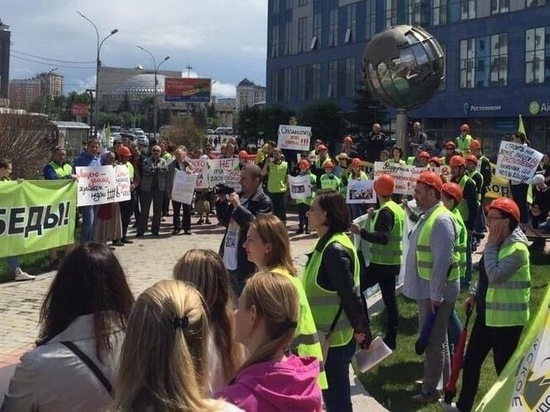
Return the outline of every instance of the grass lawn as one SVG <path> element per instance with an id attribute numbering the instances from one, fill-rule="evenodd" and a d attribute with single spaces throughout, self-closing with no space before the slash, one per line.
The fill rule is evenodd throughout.
<path id="1" fill-rule="evenodd" d="M 400 316 L 397 349 L 394 353 L 380 364 L 363 375 L 360 379 L 370 394 L 379 402 L 389 410 L 397 412 L 406 411 L 442 411 L 441 407 L 437 404 L 425 406 L 417 406 L 408 399 L 417 392 L 414 381 L 423 377 L 423 356 L 416 355 L 414 351 L 414 344 L 417 338 L 417 331 L 418 327 L 416 302 L 399 295 L 398 300 Z M 532 286 L 531 291 L 531 318 L 533 319 L 538 311 L 540 303 L 544 295 L 550 276 L 550 256 L 532 252 L 531 265 Z M 476 406 L 496 380 L 491 351 L 483 365 L 478 392 L 476 398 Z M 371 326 L 373 334 L 384 335 L 386 318 L 384 311 L 379 315 L 373 317 Z M 461 294 L 456 305 L 457 310 L 461 319 L 465 320 L 463 304 L 467 296 L 466 291 Z M 462 377 L 460 376 L 457 383 L 457 395 L 454 400 L 458 399 Z M 470 328 L 473 324 L 474 314 L 470 322 Z M 474 280 L 478 273 L 474 271 Z"/>

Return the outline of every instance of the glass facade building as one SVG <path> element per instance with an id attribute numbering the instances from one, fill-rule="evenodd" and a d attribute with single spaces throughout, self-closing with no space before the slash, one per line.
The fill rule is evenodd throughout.
<path id="1" fill-rule="evenodd" d="M 445 52 L 445 78 L 433 98 L 424 105 L 408 112 L 409 120 L 420 120 L 430 139 L 440 142 L 457 137 L 461 123 L 468 123 L 475 137 L 481 138 L 487 153 L 496 149 L 500 140 L 509 136 L 518 127 L 518 114 L 522 115 L 529 139 L 539 151 L 550 150 L 550 0 L 268 0 L 267 104 L 278 103 L 297 110 L 314 101 L 332 99 L 345 110 L 351 109 L 357 89 L 361 87 L 362 58 L 366 45 L 375 34 L 392 26 L 402 24 L 422 26 L 438 40 Z M 389 110 L 393 117 L 395 110 Z"/>

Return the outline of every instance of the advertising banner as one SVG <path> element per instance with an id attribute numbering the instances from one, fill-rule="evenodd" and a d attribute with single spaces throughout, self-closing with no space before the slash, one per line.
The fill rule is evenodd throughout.
<path id="1" fill-rule="evenodd" d="M 506 141 L 502 141 L 499 149 L 496 168 L 496 176 L 500 176 L 518 182 L 525 183 L 529 183 L 533 177 L 542 158 L 543 154 L 527 146 L 520 144 Z"/>
<path id="2" fill-rule="evenodd" d="M 0 187 L 0 197 L 2 201 L 0 208 L 0 258 L 23 255 L 66 245 L 74 242 L 76 211 L 77 183 L 71 180 L 42 180 L 34 181 L 30 180 L 19 182 L 15 181 L 1 182 Z"/>
<path id="3" fill-rule="evenodd" d="M 305 151 L 309 151 L 311 135 L 311 127 L 302 126 L 280 125 L 278 132 L 278 142 L 277 147 L 288 150 L 296 150 L 301 152 Z"/>
<path id="4" fill-rule="evenodd" d="M 348 204 L 359 204 L 376 203 L 376 194 L 373 187 L 374 181 L 372 180 L 350 180 L 347 187 L 346 202 Z"/>
<path id="5" fill-rule="evenodd" d="M 308 175 L 290 176 L 289 174 L 288 178 L 290 189 L 290 195 L 292 199 L 304 199 L 310 197 L 312 193 L 311 189 L 311 185 L 310 176 Z"/>
<path id="6" fill-rule="evenodd" d="M 101 166 L 97 167 L 76 167 L 76 173 L 78 180 L 78 206 L 84 206 L 97 205 L 131 200 L 130 186 L 130 182 L 127 168 L 123 166 Z"/>
<path id="7" fill-rule="evenodd" d="M 197 178 L 197 174 L 193 173 L 189 173 L 176 169 L 175 172 L 174 179 L 171 196 L 173 201 L 174 200 L 191 206 Z"/>
<path id="8" fill-rule="evenodd" d="M 207 78 L 165 78 L 165 102 L 172 102 L 197 103 L 209 103 L 211 99 L 211 79 Z"/>

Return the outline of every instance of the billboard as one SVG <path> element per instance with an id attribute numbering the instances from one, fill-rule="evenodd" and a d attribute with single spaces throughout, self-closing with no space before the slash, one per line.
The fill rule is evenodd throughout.
<path id="1" fill-rule="evenodd" d="M 206 103 L 210 102 L 211 88 L 211 79 L 207 78 L 165 78 L 165 102 L 172 102 L 197 103 Z"/>
<path id="2" fill-rule="evenodd" d="M 84 117 L 88 116 L 89 112 L 89 104 L 85 103 L 73 103 L 71 107 L 71 112 L 73 116 L 78 117 Z"/>

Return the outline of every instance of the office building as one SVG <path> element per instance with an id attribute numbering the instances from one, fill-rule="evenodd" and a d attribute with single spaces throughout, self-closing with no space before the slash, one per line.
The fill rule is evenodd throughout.
<path id="1" fill-rule="evenodd" d="M 37 75 L 37 79 L 41 81 L 41 91 L 42 95 L 51 100 L 56 97 L 63 95 L 64 80 L 64 76 L 51 71 L 46 73 L 41 73 Z"/>
<path id="2" fill-rule="evenodd" d="M 482 139 L 486 152 L 493 153 L 500 140 L 509 136 L 518 127 L 518 115 L 522 114 L 529 139 L 538 150 L 547 150 L 550 146 L 550 0 L 275 0 L 269 0 L 268 9 L 267 104 L 278 103 L 297 110 L 314 101 L 333 99 L 344 111 L 351 108 L 358 88 L 362 86 L 362 57 L 366 45 L 375 34 L 395 25 L 406 24 L 422 26 L 438 39 L 445 53 L 446 73 L 439 89 L 431 100 L 424 105 L 408 112 L 409 119 L 421 120 L 430 139 L 440 142 L 457 137 L 461 123 L 468 123 L 474 136 Z M 395 116 L 395 110 L 390 110 L 391 116 Z"/>
<path id="3" fill-rule="evenodd" d="M 3 24 L 0 19 L 0 100 L 8 98 L 9 82 L 10 54 L 11 37 L 11 33 L 9 30 L 9 26 Z"/>

